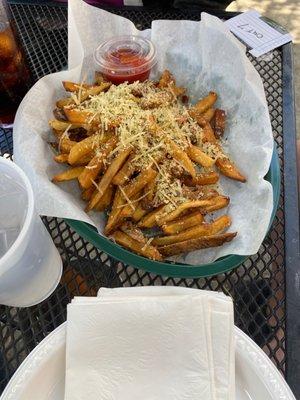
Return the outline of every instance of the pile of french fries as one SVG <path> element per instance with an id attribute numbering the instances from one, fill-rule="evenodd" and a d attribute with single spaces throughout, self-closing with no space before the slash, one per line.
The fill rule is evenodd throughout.
<path id="1" fill-rule="evenodd" d="M 129 101 L 133 104 L 144 122 L 140 129 L 143 134 L 134 134 L 125 144 L 121 134 L 123 127 L 128 127 L 135 114 L 126 113 L 113 115 L 109 121 L 103 108 L 91 110 L 91 104 L 96 104 L 97 96 L 103 100 L 119 88 L 104 80 L 97 72 L 93 84 L 63 82 L 63 87 L 71 95 L 57 101 L 53 120 L 48 121 L 56 139 L 51 146 L 56 149 L 55 161 L 69 167 L 52 178 L 55 183 L 73 180 L 77 180 L 82 192 L 82 199 L 87 202 L 86 211 L 107 212 L 107 221 L 104 233 L 118 244 L 138 254 L 154 260 L 162 260 L 168 257 L 204 248 L 220 246 L 234 238 L 238 232 L 224 232 L 231 226 L 231 218 L 226 214 L 212 220 L 208 214 L 228 206 L 230 198 L 218 192 L 217 185 L 220 174 L 240 182 L 246 182 L 245 178 L 222 148 L 222 139 L 225 129 L 226 116 L 224 110 L 216 108 L 217 94 L 212 92 L 192 106 L 188 104 L 188 99 L 185 89 L 177 86 L 174 78 L 170 72 L 165 70 L 158 82 L 133 83 L 132 90 L 130 84 L 125 83 Z M 174 114 L 173 125 L 174 129 L 167 130 L 162 125 L 159 115 L 163 115 L 180 109 L 180 115 Z M 141 155 L 141 140 L 147 143 L 147 152 Z M 181 143 L 173 134 L 176 130 Z M 148 97 L 149 87 L 152 94 Z M 138 125 L 133 132 L 139 131 Z"/>

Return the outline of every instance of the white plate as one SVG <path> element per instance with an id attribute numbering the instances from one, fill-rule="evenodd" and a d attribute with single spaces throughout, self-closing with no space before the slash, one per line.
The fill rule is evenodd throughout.
<path id="1" fill-rule="evenodd" d="M 66 340 L 65 336 L 66 330 L 66 323 L 64 323 L 50 334 L 34 349 L 17 370 L 2 395 L 0 400 L 64 400 L 64 395 L 65 349 Z M 239 329 L 235 327 L 236 353 L 236 400 L 296 400 L 287 384 L 279 372 L 262 350 L 246 335 Z"/>

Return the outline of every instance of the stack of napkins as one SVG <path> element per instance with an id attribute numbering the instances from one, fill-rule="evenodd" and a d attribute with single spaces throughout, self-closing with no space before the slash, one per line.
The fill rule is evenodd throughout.
<path id="1" fill-rule="evenodd" d="M 67 328 L 65 400 L 210 400 L 233 400 L 235 386 L 233 320 L 233 306 L 230 298 L 220 293 L 175 287 L 142 287 L 136 288 L 100 289 L 97 298 L 76 297 L 68 307 Z"/>

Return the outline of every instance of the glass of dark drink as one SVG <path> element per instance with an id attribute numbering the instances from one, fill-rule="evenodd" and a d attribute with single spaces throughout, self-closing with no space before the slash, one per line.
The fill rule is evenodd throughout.
<path id="1" fill-rule="evenodd" d="M 19 41 L 8 7 L 5 0 L 0 0 L 0 127 L 8 126 L 12 124 L 14 119 L 15 113 L 19 104 L 32 83 L 28 66 L 26 62 L 24 52 Z"/>

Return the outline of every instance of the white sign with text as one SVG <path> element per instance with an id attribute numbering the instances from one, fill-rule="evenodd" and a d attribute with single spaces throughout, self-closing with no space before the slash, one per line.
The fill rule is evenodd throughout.
<path id="1" fill-rule="evenodd" d="M 225 23 L 230 30 L 234 34 L 252 50 L 249 51 L 253 56 L 258 57 L 292 40 L 292 36 L 284 30 L 286 29 L 279 26 L 269 19 L 262 17 L 256 10 L 252 10 L 243 13 L 226 21 Z"/>

